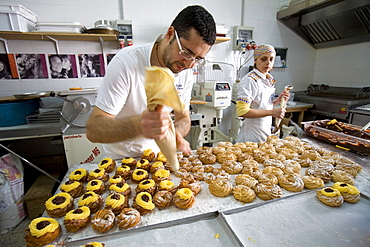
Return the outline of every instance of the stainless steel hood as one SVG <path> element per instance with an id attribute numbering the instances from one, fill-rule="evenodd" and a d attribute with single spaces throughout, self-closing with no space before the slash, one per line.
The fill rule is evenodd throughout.
<path id="1" fill-rule="evenodd" d="M 277 13 L 277 19 L 301 37 L 315 48 L 323 48 L 355 43 L 370 41 L 370 0 L 304 0 L 302 1 L 296 1 L 287 8 L 282 10 Z"/>

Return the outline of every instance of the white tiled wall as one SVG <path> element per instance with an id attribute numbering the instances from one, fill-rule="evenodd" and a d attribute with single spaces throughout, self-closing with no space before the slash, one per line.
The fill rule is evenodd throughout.
<path id="1" fill-rule="evenodd" d="M 310 83 L 321 83 L 338 86 L 347 86 L 360 87 L 369 85 L 370 71 L 370 42 L 316 50 L 309 45 L 282 24 L 276 20 L 276 12 L 289 0 L 201 0 L 197 1 L 183 0 L 159 0 L 155 1 L 147 0 L 27 0 L 20 1 L 13 0 L 2 0 L 0 4 L 22 5 L 34 12 L 41 22 L 80 22 L 88 28 L 92 28 L 95 21 L 101 19 L 127 19 L 133 21 L 134 43 L 139 44 L 152 42 L 159 33 L 165 32 L 173 19 L 179 11 L 188 5 L 195 4 L 203 5 L 212 13 L 217 23 L 224 24 L 231 32 L 233 26 L 242 25 L 254 27 L 254 39 L 257 44 L 268 43 L 278 47 L 288 47 L 287 60 L 287 68 L 275 68 L 272 73 L 277 81 L 277 91 L 281 91 L 285 85 L 290 84 L 294 86 L 295 90 L 305 90 Z M 66 89 L 73 86 L 89 87 L 94 86 L 99 86 L 102 78 L 73 79 L 7 80 L 0 81 L 0 96 L 10 95 L 21 92 L 29 91 Z M 56 53 L 54 43 L 49 41 L 9 41 L 9 49 L 11 53 Z M 60 53 L 76 54 L 83 53 L 101 53 L 100 42 L 60 41 Z M 232 42 L 228 41 L 214 46 L 206 58 L 211 61 L 221 61 L 231 63 L 235 65 L 236 53 L 232 51 Z M 104 53 L 114 53 L 118 51 L 116 42 L 104 42 Z M 5 48 L 0 41 L 0 53 L 5 53 Z M 252 65 L 251 60 L 247 65 Z"/>

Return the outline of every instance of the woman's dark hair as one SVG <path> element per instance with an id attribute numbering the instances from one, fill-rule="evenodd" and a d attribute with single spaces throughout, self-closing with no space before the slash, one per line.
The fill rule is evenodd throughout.
<path id="1" fill-rule="evenodd" d="M 195 29 L 207 44 L 212 46 L 214 44 L 216 37 L 216 25 L 212 15 L 203 7 L 196 5 L 192 5 L 194 6 L 189 6 L 182 10 L 176 17 L 171 24 L 175 29 L 178 33 L 178 35 L 188 40 L 188 31 L 193 28 Z"/>

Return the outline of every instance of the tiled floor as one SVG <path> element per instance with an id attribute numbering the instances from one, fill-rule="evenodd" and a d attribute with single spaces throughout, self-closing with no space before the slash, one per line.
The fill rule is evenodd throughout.
<path id="1" fill-rule="evenodd" d="M 1 234 L 0 237 L 0 246 L 3 247 L 22 247 L 26 246 L 24 241 L 25 231 L 31 221 L 28 216 L 15 228 L 10 232 L 9 233 Z"/>

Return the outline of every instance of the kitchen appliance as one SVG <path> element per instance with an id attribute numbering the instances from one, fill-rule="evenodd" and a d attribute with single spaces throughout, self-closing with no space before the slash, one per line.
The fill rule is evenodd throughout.
<path id="1" fill-rule="evenodd" d="M 288 7 L 277 12 L 277 19 L 315 48 L 322 48 L 370 41 L 370 1 L 366 0 L 302 0 L 298 1 L 291 1 Z"/>
<path id="2" fill-rule="evenodd" d="M 200 100 L 206 102 L 205 104 L 193 104 L 193 112 L 201 116 L 198 120 L 197 128 L 192 130 L 192 141 L 191 146 L 193 150 L 206 145 L 215 146 L 220 141 L 230 141 L 230 138 L 220 131 L 219 126 L 221 124 L 224 109 L 230 106 L 231 100 L 231 87 L 228 81 L 206 81 L 202 82 L 199 82 L 193 85 L 192 97 Z"/>
<path id="3" fill-rule="evenodd" d="M 85 132 L 86 123 L 93 110 L 97 94 L 97 88 L 87 88 L 79 90 L 67 90 L 58 92 L 57 95 L 64 99 L 60 120 L 62 137 L 67 161 L 68 167 L 77 164 L 92 162 L 95 160 L 99 160 L 103 159 L 102 144 L 90 142 L 87 138 Z"/>
<path id="4" fill-rule="evenodd" d="M 314 104 L 313 108 L 308 111 L 316 115 L 316 117 L 323 116 L 327 118 L 333 118 L 347 122 L 349 120 L 350 112 L 351 110 L 363 105 L 370 104 L 370 87 L 357 88 L 351 87 L 336 87 L 330 86 L 323 84 L 320 85 L 316 84 L 310 84 L 306 92 L 295 92 L 295 101 L 303 102 L 307 103 Z"/>
<path id="5" fill-rule="evenodd" d="M 350 112 L 349 123 L 352 124 L 356 125 L 363 126 L 368 122 L 370 121 L 370 105 L 367 107 L 358 107 L 354 109 L 351 109 Z"/>

